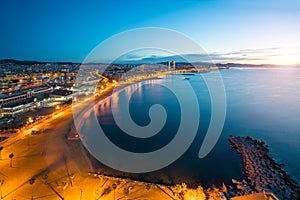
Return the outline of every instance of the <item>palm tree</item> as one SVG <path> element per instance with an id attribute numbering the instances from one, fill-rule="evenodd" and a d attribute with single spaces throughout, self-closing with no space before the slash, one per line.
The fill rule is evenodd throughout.
<path id="1" fill-rule="evenodd" d="M 12 167 L 12 160 L 14 156 L 14 154 L 12 152 L 10 155 L 9 153 L 10 163 L 10 167 Z"/>
<path id="2" fill-rule="evenodd" d="M 112 184 L 112 187 L 114 191 L 114 200 L 115 200 L 115 191 L 117 187 L 117 184 L 113 183 L 115 184 Z"/>
<path id="3" fill-rule="evenodd" d="M 29 184 L 32 185 L 35 183 L 35 178 L 31 178 L 29 181 Z M 31 199 L 33 200 L 34 199 L 33 196 L 33 185 L 32 188 L 32 195 Z"/>
<path id="4" fill-rule="evenodd" d="M 80 192 L 80 200 L 82 200 L 83 196 L 83 191 L 81 187 Z"/>
<path id="5" fill-rule="evenodd" d="M 99 199 L 97 197 L 99 193 L 99 190 L 97 188 L 95 191 L 95 200 Z"/>
<path id="6" fill-rule="evenodd" d="M 64 181 L 62 183 L 63 193 L 63 197 L 65 200 L 65 192 L 68 186 L 68 183 Z"/>
<path id="7" fill-rule="evenodd" d="M 127 196 L 129 193 L 129 189 L 128 188 L 124 188 L 123 190 L 124 196 Z"/>
<path id="8" fill-rule="evenodd" d="M 2 199 L 2 186 L 4 183 L 4 179 L 1 179 L 0 182 L 0 199 Z"/>
<path id="9" fill-rule="evenodd" d="M 148 182 L 146 185 L 146 189 L 149 190 L 150 190 L 151 186 Z"/>
<path id="10" fill-rule="evenodd" d="M 2 154 L 1 153 L 4 147 L 2 146 L 0 146 L 0 160 L 2 160 Z"/>
<path id="11" fill-rule="evenodd" d="M 69 175 L 70 179 L 70 183 L 73 188 L 73 182 L 75 175 L 76 174 L 72 173 Z"/>
<path id="12" fill-rule="evenodd" d="M 46 174 L 44 175 L 43 175 L 42 179 L 43 179 L 45 183 L 47 183 L 48 175 Z"/>

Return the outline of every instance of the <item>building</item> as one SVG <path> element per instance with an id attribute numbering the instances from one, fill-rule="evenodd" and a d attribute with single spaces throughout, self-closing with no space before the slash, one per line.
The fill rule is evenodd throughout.
<path id="1" fill-rule="evenodd" d="M 20 101 L 14 102 L 7 104 L 3 105 L 1 111 L 2 109 L 2 113 L 3 117 L 14 117 L 17 115 L 30 110 L 36 107 L 36 98 L 35 98 L 31 97 L 33 98 L 28 98 Z"/>
<path id="2" fill-rule="evenodd" d="M 176 70 L 176 63 L 177 62 L 173 61 L 171 63 L 173 69 Z"/>
<path id="3" fill-rule="evenodd" d="M 71 100 L 73 96 L 73 92 L 69 90 L 63 90 L 59 89 L 61 90 L 56 90 L 51 93 L 50 96 L 51 97 L 53 102 L 66 102 Z"/>
<path id="4" fill-rule="evenodd" d="M 48 93 L 52 92 L 54 90 L 50 87 L 37 87 L 37 88 L 26 90 L 19 92 L 18 92 L 11 94 L 5 94 L 0 96 L 0 105 L 11 104 L 9 103 L 17 102 L 23 100 L 28 99 L 39 94 Z"/>
<path id="5" fill-rule="evenodd" d="M 170 61 L 167 61 L 167 66 L 169 71 L 171 68 Z"/>

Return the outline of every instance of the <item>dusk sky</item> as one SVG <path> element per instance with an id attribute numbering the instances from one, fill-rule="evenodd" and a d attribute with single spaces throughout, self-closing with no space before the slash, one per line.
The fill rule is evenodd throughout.
<path id="1" fill-rule="evenodd" d="M 178 1 L 172 0 L 150 1 L 110 1 L 54 0 L 49 1 L 33 0 L 1 0 L 0 5 L 0 23 L 1 27 L 0 42 L 0 60 L 8 58 L 26 60 L 51 61 L 66 61 L 81 62 L 98 44 L 111 36 L 120 32 L 135 28 L 152 27 L 161 27 L 176 30 L 195 40 L 198 44 L 210 54 L 215 62 L 229 62 L 248 63 L 293 64 L 300 63 L 300 1 L 294 0 L 253 0 L 249 1 L 233 0 L 224 1 L 220 0 L 186 0 Z"/>

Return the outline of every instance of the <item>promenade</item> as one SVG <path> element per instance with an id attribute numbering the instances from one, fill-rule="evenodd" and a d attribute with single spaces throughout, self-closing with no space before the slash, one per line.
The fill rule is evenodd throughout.
<path id="1" fill-rule="evenodd" d="M 88 173 L 95 171 L 80 140 L 67 140 L 66 137 L 73 126 L 73 122 L 72 105 L 62 110 L 56 112 L 50 117 L 32 125 L 22 129 L 16 137 L 12 137 L 0 143 L 3 148 L 1 152 L 0 169 L 1 191 L 1 199 L 14 199 L 18 200 L 27 199 L 47 199 L 51 200 L 60 199 L 84 199 L 88 200 L 95 199 L 125 199 L 129 198 L 134 199 L 174 199 L 172 191 L 165 186 L 155 184 L 151 184 L 125 179 L 116 178 L 102 175 L 98 176 Z M 76 105 L 76 109 L 82 109 L 90 106 L 94 101 L 94 96 L 83 99 L 80 103 Z M 112 87 L 102 92 L 101 96 L 95 97 L 99 100 L 109 96 L 113 88 Z M 37 135 L 31 135 L 32 130 L 46 130 Z M 123 88 L 128 84 L 122 84 L 116 87 Z M 9 154 L 14 154 L 11 160 Z"/>

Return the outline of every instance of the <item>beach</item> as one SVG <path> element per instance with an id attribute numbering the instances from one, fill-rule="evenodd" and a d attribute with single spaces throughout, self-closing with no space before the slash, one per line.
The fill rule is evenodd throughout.
<path id="1" fill-rule="evenodd" d="M 30 129 L 22 130 L 22 133 L 16 137 L 9 138 L 0 143 L 4 148 L 1 153 L 3 159 L 0 162 L 0 179 L 4 181 L 1 190 L 3 199 L 25 199 L 32 198 L 55 199 L 112 199 L 114 195 L 117 198 L 137 198 L 158 199 L 162 198 L 167 199 L 176 199 L 175 194 L 170 187 L 155 183 L 148 183 L 126 178 L 120 178 L 105 174 L 98 175 L 99 170 L 94 168 L 95 163 L 83 146 L 80 140 L 68 139 L 73 137 L 74 127 L 73 121 L 72 106 L 69 106 L 60 112 L 55 114 L 50 118 L 42 121 L 31 126 Z M 93 103 L 110 96 L 113 88 L 109 88 L 94 100 L 94 96 L 82 102 L 75 109 L 89 108 Z M 132 82 L 118 85 L 114 90 L 118 90 L 137 82 Z M 46 131 L 38 135 L 31 135 L 31 130 L 39 130 L 46 129 Z M 14 153 L 12 161 L 12 168 L 10 164 L 9 154 Z M 35 180 L 33 184 L 28 183 L 31 178 Z"/>

